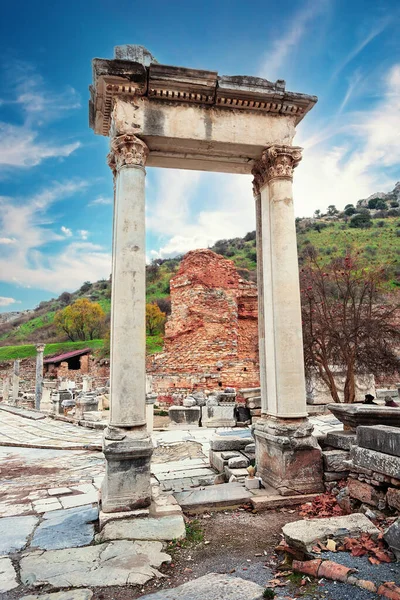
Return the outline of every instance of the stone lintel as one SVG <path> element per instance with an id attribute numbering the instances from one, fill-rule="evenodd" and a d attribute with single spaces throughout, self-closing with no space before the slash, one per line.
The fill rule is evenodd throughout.
<path id="1" fill-rule="evenodd" d="M 317 97 L 299 93 L 286 92 L 284 80 L 278 80 L 274 83 L 262 78 L 247 76 L 218 76 L 218 72 L 157 64 L 153 62 L 148 66 L 140 62 L 121 59 L 106 59 L 94 58 L 93 63 L 93 83 L 91 87 L 90 114 L 90 125 L 97 134 L 107 136 L 110 128 L 112 107 L 114 98 L 120 96 L 138 97 L 143 96 L 168 102 L 212 105 L 225 110 L 235 110 L 256 111 L 284 115 L 294 115 L 297 125 L 317 101 Z"/>
<path id="2" fill-rule="evenodd" d="M 357 445 L 361 447 L 366 448 L 394 456 L 400 457 L 400 428 L 383 425 L 377 425 L 373 426 L 361 426 L 357 428 Z"/>

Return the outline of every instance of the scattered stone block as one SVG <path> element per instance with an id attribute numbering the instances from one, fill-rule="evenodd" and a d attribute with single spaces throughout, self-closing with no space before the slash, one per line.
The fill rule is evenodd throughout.
<path id="1" fill-rule="evenodd" d="M 175 497 L 181 507 L 184 511 L 200 513 L 206 510 L 230 507 L 235 507 L 247 502 L 252 496 L 251 492 L 245 489 L 243 485 L 239 483 L 227 483 L 216 486 L 210 486 L 203 489 L 197 489 L 175 493 Z"/>
<path id="2" fill-rule="evenodd" d="M 55 496 L 71 494 L 72 492 L 72 490 L 66 487 L 59 487 L 61 488 L 56 488 L 48 489 L 47 491 L 50 497 L 51 496 Z"/>
<path id="3" fill-rule="evenodd" d="M 203 412 L 202 421 L 203 427 L 236 427 L 236 421 L 234 415 L 234 410 L 235 406 L 234 403 L 227 403 L 229 404 L 211 405 L 207 404 Z"/>
<path id="4" fill-rule="evenodd" d="M 183 429 L 189 427 L 198 427 L 201 415 L 201 408 L 198 406 L 187 407 L 177 406 L 173 406 L 169 408 L 168 412 L 171 423 L 170 426 Z"/>
<path id="5" fill-rule="evenodd" d="M 0 555 L 5 554 L 9 554 L 21 550 L 27 543 L 28 539 L 33 531 L 38 522 L 38 518 L 35 516 L 30 515 L 26 516 L 23 516 L 0 518 Z"/>
<path id="6" fill-rule="evenodd" d="M 350 459 L 352 460 L 352 464 L 356 467 L 361 467 L 372 470 L 397 479 L 400 479 L 400 457 L 357 446 L 353 446 L 350 452 Z"/>
<path id="7" fill-rule="evenodd" d="M 396 557 L 397 561 L 400 561 L 400 518 L 398 518 L 386 531 L 384 535 L 384 539 L 394 553 Z"/>
<path id="8" fill-rule="evenodd" d="M 45 550 L 51 550 L 84 546 L 89 544 L 93 541 L 94 535 L 94 523 L 98 518 L 98 509 L 89 506 L 75 508 L 50 512 L 43 515 L 43 520 L 35 531 L 31 545 L 31 547 L 39 548 Z"/>
<path id="9" fill-rule="evenodd" d="M 357 479 L 349 479 L 347 487 L 351 497 L 369 505 L 375 506 L 381 509 L 385 508 L 386 503 L 385 500 L 385 493 L 372 485 L 365 482 L 362 482 Z"/>
<path id="10" fill-rule="evenodd" d="M 372 427 L 368 426 L 362 426 L 357 428 L 357 445 L 361 447 L 366 448 L 390 455 L 400 457 L 400 427 L 392 427 L 385 425 L 377 425 Z"/>
<path id="11" fill-rule="evenodd" d="M 356 444 L 356 434 L 351 431 L 336 431 L 332 432 L 328 432 L 326 438 L 326 445 L 337 449 L 350 451 L 352 445 Z"/>
<path id="12" fill-rule="evenodd" d="M 9 557 L 0 557 L 0 593 L 2 594 L 15 588 L 18 587 L 19 584 L 17 580 L 17 576 L 11 561 Z"/>
<path id="13" fill-rule="evenodd" d="M 240 452 L 223 452 L 221 453 L 222 459 L 224 459 L 225 461 L 229 461 L 229 459 L 242 456 L 241 455 Z"/>
<path id="14" fill-rule="evenodd" d="M 349 471 L 348 465 L 344 461 L 348 460 L 349 456 L 349 452 L 342 450 L 326 450 L 322 452 L 324 464 L 324 470 L 333 472 Z"/>
<path id="15" fill-rule="evenodd" d="M 225 451 L 240 450 L 245 448 L 249 443 L 249 439 L 251 439 L 251 436 L 241 436 L 235 435 L 223 436 L 216 434 L 211 440 L 211 449 L 217 451 Z"/>
<path id="16" fill-rule="evenodd" d="M 256 477 L 250 478 L 251 477 L 246 477 L 245 481 L 245 485 L 246 489 L 251 490 L 255 489 L 259 489 L 261 481 L 260 478 Z"/>
<path id="17" fill-rule="evenodd" d="M 319 540 L 323 542 L 330 537 L 337 539 L 342 539 L 345 537 L 358 537 L 363 533 L 367 533 L 374 537 L 379 536 L 379 531 L 365 515 L 358 513 L 354 513 L 346 516 L 298 521 L 286 524 L 282 530 L 287 544 L 299 550 L 307 552 L 311 550 L 313 545 Z"/>
<path id="18" fill-rule="evenodd" d="M 239 469 L 246 468 L 249 466 L 249 462 L 247 458 L 243 456 L 239 456 L 237 457 L 233 457 L 228 460 L 228 467 L 231 469 Z"/>
<path id="19" fill-rule="evenodd" d="M 249 443 L 251 444 L 247 444 L 244 449 L 245 452 L 251 454 L 255 454 L 255 443 Z"/>
<path id="20" fill-rule="evenodd" d="M 234 576 L 210 573 L 202 577 L 186 583 L 176 588 L 163 590 L 149 595 L 143 596 L 141 600 L 262 600 L 264 588 L 251 581 Z"/>
<path id="21" fill-rule="evenodd" d="M 100 542 L 116 540 L 166 540 L 181 539 L 185 537 L 185 526 L 182 514 L 176 514 L 171 516 L 141 518 L 120 519 L 106 523 L 100 533 L 96 537 L 96 541 Z"/>
<path id="22" fill-rule="evenodd" d="M 161 573 L 157 569 L 164 562 L 170 562 L 170 556 L 162 552 L 162 543 L 157 541 L 134 541 L 124 540 L 78 548 L 32 552 L 22 557 L 20 563 L 22 584 L 29 586 L 42 586 L 47 584 L 57 588 L 129 585 L 143 585 L 154 577 L 161 577 Z"/>
<path id="23" fill-rule="evenodd" d="M 348 477 L 349 473 L 349 471 L 345 471 L 335 472 L 325 471 L 324 474 L 324 481 L 330 482 L 335 481 L 339 481 Z"/>
<path id="24" fill-rule="evenodd" d="M 233 475 L 235 476 L 238 481 L 243 481 L 244 483 L 244 479 L 248 476 L 248 472 L 246 468 L 230 468 L 229 466 L 225 466 L 224 469 L 225 475 L 228 480 Z"/>
<path id="25" fill-rule="evenodd" d="M 388 488 L 386 497 L 387 503 L 390 507 L 395 509 L 400 512 L 400 489 L 392 488 Z"/>

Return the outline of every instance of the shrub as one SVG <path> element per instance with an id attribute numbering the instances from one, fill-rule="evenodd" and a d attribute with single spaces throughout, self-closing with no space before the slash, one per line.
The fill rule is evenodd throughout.
<path id="1" fill-rule="evenodd" d="M 377 227 L 381 228 L 385 226 L 385 222 L 383 221 L 377 221 L 376 224 Z"/>
<path id="2" fill-rule="evenodd" d="M 353 228 L 370 228 L 372 224 L 371 221 L 371 217 L 369 213 L 358 213 L 351 218 L 349 225 Z"/>
<path id="3" fill-rule="evenodd" d="M 252 231 L 247 233 L 244 238 L 244 241 L 248 242 L 256 239 L 256 231 Z"/>

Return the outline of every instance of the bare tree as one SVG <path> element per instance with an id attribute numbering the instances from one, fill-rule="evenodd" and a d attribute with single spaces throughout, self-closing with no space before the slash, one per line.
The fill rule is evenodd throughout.
<path id="1" fill-rule="evenodd" d="M 315 248 L 311 247 L 308 251 L 308 257 L 300 272 L 305 366 L 307 376 L 316 371 L 328 387 L 335 403 L 340 401 L 334 375 L 338 369 L 345 372 L 344 402 L 349 403 L 355 402 L 355 374 L 369 373 L 394 373 L 400 370 L 400 360 L 398 354 L 400 346 L 400 331 L 395 320 L 399 318 L 398 293 L 390 293 L 385 289 L 386 279 L 385 270 L 363 264 L 357 254 L 349 254 L 344 258 L 334 259 L 327 267 L 320 264 Z"/>

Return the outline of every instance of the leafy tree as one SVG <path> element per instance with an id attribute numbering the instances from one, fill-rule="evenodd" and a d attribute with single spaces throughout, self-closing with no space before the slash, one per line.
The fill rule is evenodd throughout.
<path id="1" fill-rule="evenodd" d="M 314 217 L 316 218 L 320 218 L 321 216 L 321 210 L 318 209 L 314 211 Z"/>
<path id="2" fill-rule="evenodd" d="M 72 294 L 68 292 L 64 292 L 58 297 L 58 301 L 59 301 L 61 305 L 66 306 L 66 305 L 70 304 L 72 298 Z"/>
<path id="3" fill-rule="evenodd" d="M 353 228 L 370 228 L 372 225 L 371 215 L 368 213 L 358 213 L 353 216 L 350 221 L 349 226 Z"/>
<path id="4" fill-rule="evenodd" d="M 347 216 L 351 216 L 355 214 L 356 212 L 356 210 L 354 206 L 352 205 L 347 205 L 347 206 L 344 211 L 344 214 Z"/>
<path id="5" fill-rule="evenodd" d="M 398 208 L 399 206 L 399 202 L 395 201 L 391 201 L 390 204 L 391 208 Z"/>
<path id="6" fill-rule="evenodd" d="M 149 335 L 154 335 L 158 333 L 162 332 L 165 322 L 166 318 L 166 314 L 160 310 L 159 306 L 155 303 L 147 303 L 146 306 L 146 328 Z"/>
<path id="7" fill-rule="evenodd" d="M 387 208 L 386 202 L 384 200 L 380 199 L 378 199 L 377 203 L 375 208 L 378 210 L 386 210 Z"/>
<path id="8" fill-rule="evenodd" d="M 246 234 L 244 238 L 244 241 L 248 242 L 256 239 L 256 231 L 251 231 Z"/>
<path id="9" fill-rule="evenodd" d="M 371 209 L 376 209 L 378 201 L 378 198 L 373 198 L 368 201 L 368 208 Z"/>
<path id="10" fill-rule="evenodd" d="M 309 254 L 307 263 L 300 271 L 305 368 L 308 378 L 315 370 L 327 385 L 334 402 L 340 402 L 338 391 L 334 376 L 337 369 L 345 372 L 344 401 L 349 404 L 355 401 L 355 378 L 357 373 L 394 373 L 400 369 L 400 359 L 396 352 L 400 339 L 400 330 L 395 324 L 399 314 L 399 306 L 396 296 L 390 297 L 384 294 L 385 273 L 383 269 L 366 268 L 357 258 L 349 254 L 344 258 L 336 258 L 327 266 L 322 266 L 319 261 L 315 249 Z"/>
<path id="11" fill-rule="evenodd" d="M 335 206 L 336 205 L 329 205 L 327 208 L 327 213 L 329 216 L 333 216 L 337 215 L 339 211 L 337 209 Z"/>
<path id="12" fill-rule="evenodd" d="M 75 341 L 79 340 L 84 341 L 94 339 L 100 336 L 104 326 L 105 314 L 103 310 L 99 304 L 92 302 L 85 298 L 80 298 L 72 304 L 57 312 L 54 318 L 54 323 L 59 331 L 65 332 L 71 341 Z"/>
<path id="13" fill-rule="evenodd" d="M 92 283 L 90 281 L 86 281 L 81 287 L 79 291 L 82 293 L 86 293 L 88 291 L 92 288 Z"/>

